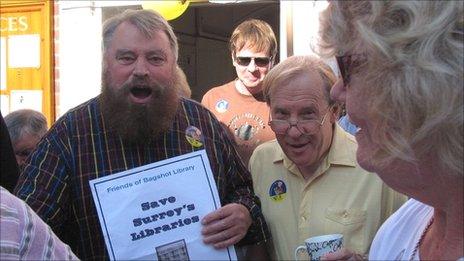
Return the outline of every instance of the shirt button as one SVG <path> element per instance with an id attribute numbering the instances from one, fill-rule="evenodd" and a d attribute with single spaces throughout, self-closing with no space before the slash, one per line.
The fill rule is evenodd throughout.
<path id="1" fill-rule="evenodd" d="M 344 211 L 343 216 L 345 218 L 349 217 L 348 216 L 348 215 L 347 211 Z"/>

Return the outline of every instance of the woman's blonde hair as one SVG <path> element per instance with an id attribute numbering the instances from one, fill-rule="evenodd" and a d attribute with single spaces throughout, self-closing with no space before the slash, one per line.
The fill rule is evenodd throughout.
<path id="1" fill-rule="evenodd" d="M 379 163 L 386 163 L 396 157 L 410 162 L 415 162 L 427 154 L 433 153 L 443 170 L 448 170 L 463 175 L 463 134 L 464 22 L 462 1 L 333 1 L 321 16 L 321 56 L 334 55 L 361 54 L 367 57 L 366 62 L 353 72 L 360 84 L 349 88 L 362 88 L 361 92 L 366 96 L 367 114 L 380 119 L 374 137 L 382 147 L 380 152 L 373 158 Z"/>

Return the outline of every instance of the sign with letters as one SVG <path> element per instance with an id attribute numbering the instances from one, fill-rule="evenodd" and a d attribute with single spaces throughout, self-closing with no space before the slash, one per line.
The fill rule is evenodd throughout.
<path id="1" fill-rule="evenodd" d="M 221 206 L 215 182 L 205 150 L 201 150 L 136 168 L 89 181 L 97 210 L 108 253 L 111 260 L 131 260 L 135 259 L 164 260 L 237 260 L 234 247 L 218 250 L 211 246 L 203 243 L 201 232 L 201 220 L 207 214 L 217 209 Z"/>
<path id="2" fill-rule="evenodd" d="M 49 127 L 55 120 L 55 76 L 59 76 L 54 69 L 56 60 L 53 55 L 56 50 L 53 45 L 54 39 L 54 28 L 53 24 L 54 12 L 54 4 L 58 1 L 42 0 L 0 0 L 1 11 L 0 20 L 0 94 L 8 97 L 8 104 L 3 104 L 6 98 L 2 98 L 2 112 L 5 116 L 4 108 L 8 108 L 9 112 L 24 108 L 36 110 L 43 113 L 46 118 Z"/>
<path id="3" fill-rule="evenodd" d="M 0 18 L 1 24 L 0 28 L 0 32 L 23 32 L 28 30 L 29 26 L 27 16 L 19 16 L 7 17 L 3 16 L 1 17 Z"/>

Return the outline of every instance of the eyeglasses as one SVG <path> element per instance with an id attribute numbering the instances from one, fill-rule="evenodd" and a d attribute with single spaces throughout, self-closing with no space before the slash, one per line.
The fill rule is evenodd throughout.
<path id="1" fill-rule="evenodd" d="M 343 80 L 344 85 L 346 86 L 349 84 L 353 70 L 353 68 L 354 68 L 360 65 L 367 60 L 367 56 L 364 54 L 355 54 L 353 55 L 336 56 L 336 59 L 341 76 Z"/>
<path id="2" fill-rule="evenodd" d="M 329 106 L 328 110 L 324 115 L 321 121 L 315 119 L 307 120 L 299 120 L 295 122 L 291 122 L 286 120 L 272 120 L 270 115 L 269 125 L 274 132 L 281 135 L 286 134 L 291 127 L 295 126 L 302 134 L 306 135 L 310 135 L 315 133 L 319 127 L 323 125 L 328 114 L 333 106 Z"/>
<path id="3" fill-rule="evenodd" d="M 235 59 L 237 63 L 238 64 L 242 66 L 247 66 L 250 64 L 251 60 L 253 60 L 256 66 L 261 67 L 269 66 L 268 65 L 270 62 L 270 58 L 268 57 L 241 57 L 239 56 L 235 58 Z"/>

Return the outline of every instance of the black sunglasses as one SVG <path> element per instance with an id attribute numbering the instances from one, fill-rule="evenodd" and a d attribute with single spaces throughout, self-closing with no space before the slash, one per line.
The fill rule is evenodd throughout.
<path id="1" fill-rule="evenodd" d="M 344 85 L 346 86 L 350 83 L 351 76 L 353 69 L 354 68 L 360 65 L 366 61 L 368 57 L 364 54 L 356 54 L 354 55 L 353 55 L 336 56 L 336 59 L 338 66 Z"/>
<path id="2" fill-rule="evenodd" d="M 242 66 L 248 66 L 250 63 L 252 59 L 257 67 L 264 67 L 268 65 L 270 62 L 270 58 L 268 57 L 241 57 L 239 56 L 235 59 L 237 63 L 238 64 Z"/>

